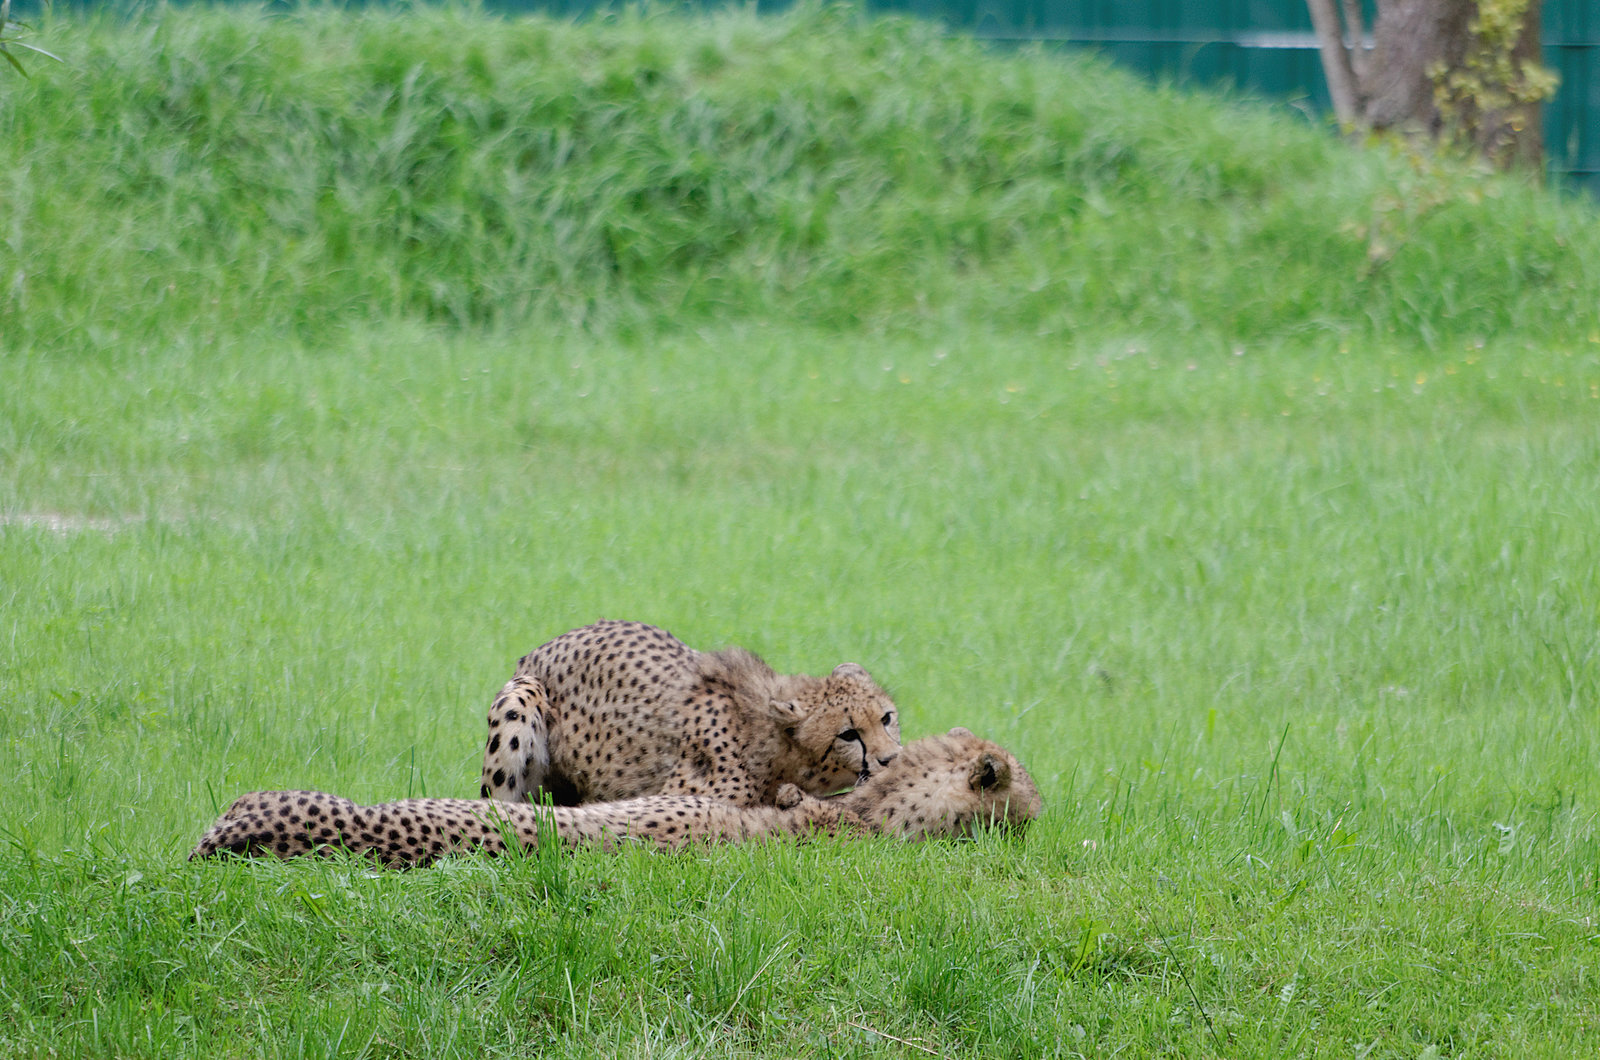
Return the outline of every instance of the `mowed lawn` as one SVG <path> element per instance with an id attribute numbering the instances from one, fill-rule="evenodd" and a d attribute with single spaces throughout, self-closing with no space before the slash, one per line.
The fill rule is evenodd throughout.
<path id="1" fill-rule="evenodd" d="M 820 323 L 783 300 L 684 310 L 647 298 L 615 329 L 561 317 L 476 324 L 399 310 L 290 327 L 241 303 L 226 322 L 129 300 L 130 339 L 73 320 L 61 289 L 7 304 L 0 362 L 0 1048 L 3 1056 L 1173 1056 L 1576 1057 L 1600 1040 L 1600 333 L 1577 314 L 1519 327 L 1256 325 L 1102 314 L 1067 326 L 1018 325 L 976 295 L 944 315 L 832 315 Z M 413 795 L 475 796 L 486 706 L 523 652 L 598 617 L 646 619 L 705 649 L 738 642 L 792 673 L 860 661 L 896 696 L 908 739 L 962 724 L 1016 752 L 1040 784 L 1047 807 L 1027 836 L 909 846 L 869 839 L 614 855 L 547 851 L 396 873 L 353 860 L 188 864 L 187 849 L 226 802 L 247 789 L 309 787 L 370 802 Z M 1549 273 L 1557 309 L 1598 293 L 1585 258 Z M 956 270 L 948 284 L 1007 285 L 1027 271 L 1011 258 L 1003 279 Z M 1525 188 L 1446 173 L 1450 179 L 1526 204 Z M 1477 253 L 1459 217 L 1438 245 Z M 6 178 L 42 197 L 45 174 Z"/>

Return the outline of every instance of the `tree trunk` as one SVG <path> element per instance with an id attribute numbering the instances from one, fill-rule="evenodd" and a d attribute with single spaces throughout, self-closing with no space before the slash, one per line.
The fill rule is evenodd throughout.
<path id="1" fill-rule="evenodd" d="M 1359 54 L 1359 41 L 1354 49 L 1346 45 L 1339 14 L 1332 0 L 1306 0 L 1317 39 L 1321 61 L 1334 112 L 1340 123 L 1355 124 L 1361 116 L 1357 74 L 1354 70 L 1354 54 Z"/>
<path id="2" fill-rule="evenodd" d="M 1460 139 L 1500 164 L 1519 162 L 1537 165 L 1542 154 L 1541 103 L 1554 88 L 1541 89 L 1523 72 L 1538 69 L 1540 54 L 1540 0 L 1529 0 L 1511 53 L 1510 84 L 1496 79 L 1504 67 L 1493 64 L 1493 43 L 1475 36 L 1479 7 L 1477 0 L 1376 0 L 1377 13 L 1368 48 L 1359 3 L 1349 0 L 1307 0 L 1336 114 L 1346 125 Z M 1441 85 L 1456 71 L 1467 70 L 1468 89 L 1455 84 L 1443 93 L 1451 110 L 1440 113 Z"/>
<path id="3" fill-rule="evenodd" d="M 1361 87 L 1364 123 L 1373 128 L 1423 131 L 1436 136 L 1440 130 L 1440 116 L 1435 102 L 1434 81 L 1428 72 L 1438 64 L 1450 69 L 1459 66 L 1466 52 L 1469 37 L 1468 26 L 1477 6 L 1470 0 L 1379 0 L 1367 77 Z"/>

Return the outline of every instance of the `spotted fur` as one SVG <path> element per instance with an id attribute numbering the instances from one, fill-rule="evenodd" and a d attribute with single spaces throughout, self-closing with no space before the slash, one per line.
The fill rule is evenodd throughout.
<path id="1" fill-rule="evenodd" d="M 755 655 L 738 647 L 705 654 L 688 647 L 664 630 L 637 622 L 604 621 L 559 636 L 525 657 L 490 709 L 480 794 L 507 803 L 544 802 L 570 806 L 654 795 L 700 795 L 738 806 L 771 805 L 783 783 L 794 783 L 806 793 L 821 795 L 846 787 L 890 764 L 900 748 L 898 713 L 891 699 L 858 664 L 844 663 L 825 678 L 779 675 Z"/>
<path id="2" fill-rule="evenodd" d="M 998 745 L 979 738 L 964 728 L 953 728 L 946 735 L 926 737 L 909 744 L 891 766 L 851 792 L 831 800 L 861 819 L 868 831 L 915 840 L 929 838 L 971 835 L 976 828 L 995 826 L 1020 828 L 1039 815 L 1043 802 L 1033 779 L 1015 757 Z"/>
<path id="3" fill-rule="evenodd" d="M 769 836 L 833 832 L 860 822 L 842 806 L 807 796 L 791 785 L 781 791 L 778 806 L 737 807 L 701 796 L 656 796 L 578 807 L 550 807 L 467 799 L 417 798 L 370 806 L 316 791 L 255 792 L 237 799 L 201 839 L 189 857 L 196 859 L 228 852 L 247 856 L 274 855 L 285 858 L 344 848 L 392 865 L 423 865 L 445 854 L 478 848 L 498 855 L 511 843 L 524 847 L 536 846 L 542 832 L 570 844 L 596 844 L 608 849 L 631 842 L 669 850 L 697 841 L 739 842 Z"/>
<path id="4" fill-rule="evenodd" d="M 695 842 L 736 842 L 769 837 L 860 830 L 913 839 L 967 835 L 980 826 L 1025 824 L 1040 812 L 1039 794 L 1025 770 L 1008 752 L 961 729 L 912 743 L 900 757 L 850 794 L 821 800 L 787 784 L 781 787 L 774 806 L 739 807 L 705 796 L 655 796 L 577 807 L 549 807 L 476 800 L 424 798 L 367 806 L 324 793 L 303 791 L 257 792 L 238 798 L 197 843 L 190 859 L 225 854 L 290 857 L 347 848 L 386 864 L 420 866 L 449 853 L 477 848 L 500 854 L 510 842 L 527 848 L 552 833 L 568 844 L 596 844 L 608 848 L 635 842 L 670 850 Z"/>

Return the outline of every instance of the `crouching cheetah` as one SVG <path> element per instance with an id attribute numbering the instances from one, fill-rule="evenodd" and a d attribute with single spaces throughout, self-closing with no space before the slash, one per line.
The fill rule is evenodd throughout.
<path id="1" fill-rule="evenodd" d="M 688 647 L 664 630 L 637 622 L 603 621 L 559 636 L 524 657 L 490 709 L 481 787 L 482 796 L 514 804 L 528 800 L 566 806 L 658 795 L 705 795 L 736 806 L 771 805 L 785 782 L 818 796 L 859 782 L 890 763 L 899 751 L 899 724 L 894 703 L 859 664 L 841 664 L 827 678 L 779 675 L 752 653 L 738 647 L 705 654 Z"/>
<path id="2" fill-rule="evenodd" d="M 959 729 L 912 743 L 894 762 L 849 794 L 821 800 L 787 784 L 780 789 L 775 806 L 741 807 L 703 796 L 654 796 L 576 807 L 555 807 L 443 798 L 421 798 L 370 806 L 314 791 L 253 792 L 238 799 L 203 836 L 189 857 L 195 859 L 222 854 L 294 856 L 345 848 L 391 865 L 421 865 L 448 853 L 476 848 L 499 854 L 509 842 L 530 847 L 551 830 L 568 844 L 597 844 L 609 849 L 630 841 L 673 850 L 696 841 L 737 842 L 765 837 L 860 830 L 914 839 L 968 835 L 977 827 L 1026 824 L 1042 807 L 1037 788 L 1021 764 L 999 746 Z"/>

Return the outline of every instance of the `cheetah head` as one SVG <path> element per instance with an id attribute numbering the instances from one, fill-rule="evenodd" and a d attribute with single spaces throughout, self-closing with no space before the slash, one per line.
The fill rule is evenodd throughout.
<path id="1" fill-rule="evenodd" d="M 739 647 L 699 655 L 698 664 L 700 679 L 732 696 L 745 716 L 762 719 L 772 763 L 770 800 L 779 784 L 789 781 L 810 795 L 829 795 L 877 774 L 897 757 L 901 746 L 898 711 L 891 699 L 860 664 L 842 663 L 826 677 L 777 675 L 757 656 Z"/>
<path id="2" fill-rule="evenodd" d="M 1017 759 L 995 743 L 980 739 L 964 728 L 955 728 L 945 735 L 924 738 L 909 744 L 892 764 L 840 800 L 863 819 L 873 830 L 910 839 L 970 835 L 975 828 L 997 826 L 1020 828 L 1039 815 L 1043 803 L 1034 781 Z"/>
<path id="3" fill-rule="evenodd" d="M 785 774 L 804 791 L 821 796 L 865 781 L 891 764 L 900 752 L 899 714 L 892 700 L 859 664 L 846 663 L 836 667 L 828 677 L 801 680 L 789 689 L 792 698 L 772 700 L 771 709 L 778 714 L 788 747 L 782 756 Z"/>

